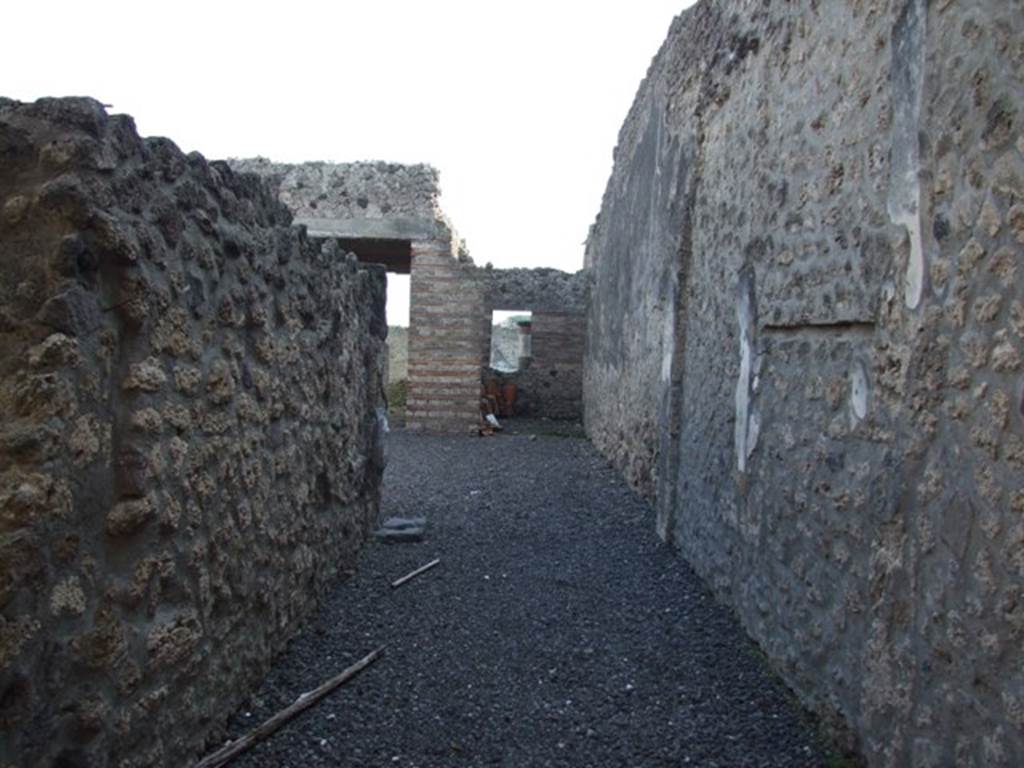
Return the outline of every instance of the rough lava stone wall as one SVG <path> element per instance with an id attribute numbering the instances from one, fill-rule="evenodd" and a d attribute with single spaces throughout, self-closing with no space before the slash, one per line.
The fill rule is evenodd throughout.
<path id="1" fill-rule="evenodd" d="M 328 580 L 350 565 L 378 512 L 383 448 L 378 420 L 385 330 L 383 275 L 335 252 L 314 250 L 261 181 L 180 151 L 167 139 L 140 139 L 127 116 L 110 116 L 92 99 L 49 99 L 30 104 L 0 101 L 0 766 L 182 766 L 199 755 L 315 604 Z"/>
<path id="2" fill-rule="evenodd" d="M 569 273 L 550 268 L 525 268 L 495 269 L 488 266 L 480 271 L 487 283 L 486 298 L 490 310 L 527 310 L 585 314 L 586 304 L 587 276 L 584 271 Z"/>
<path id="3" fill-rule="evenodd" d="M 622 129 L 612 177 L 587 247 L 593 281 L 585 375 L 586 424 L 590 435 L 640 489 L 657 496 L 660 529 L 729 604 L 795 688 L 819 710 L 835 713 L 852 728 L 871 766 L 1010 766 L 1024 764 L 1024 392 L 1024 280 L 1024 8 L 1018 0 L 964 3 L 906 0 L 781 4 L 731 0 L 699 4 L 676 19 Z"/>
<path id="4" fill-rule="evenodd" d="M 275 163 L 265 158 L 232 159 L 228 162 L 234 170 L 254 173 L 268 179 L 277 191 L 280 199 L 296 217 L 346 219 L 396 219 L 405 217 L 431 219 L 439 214 L 439 172 L 426 164 L 407 165 L 381 162 L 330 163 L 314 162 L 295 164 Z"/>

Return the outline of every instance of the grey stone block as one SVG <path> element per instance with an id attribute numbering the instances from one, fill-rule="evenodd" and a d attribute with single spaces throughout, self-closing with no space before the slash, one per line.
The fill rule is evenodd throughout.
<path id="1" fill-rule="evenodd" d="M 375 533 L 376 539 L 389 543 L 415 542 L 423 540 L 426 526 L 426 517 L 420 517 L 404 518 L 400 517 L 392 517 L 386 519 Z"/>

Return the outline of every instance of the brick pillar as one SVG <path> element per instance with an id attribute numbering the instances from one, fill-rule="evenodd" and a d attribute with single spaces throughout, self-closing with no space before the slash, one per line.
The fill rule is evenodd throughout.
<path id="1" fill-rule="evenodd" d="M 485 312 L 484 289 L 472 266 L 458 262 L 444 242 L 435 241 L 413 241 L 412 248 L 410 328 L 409 333 L 409 391 L 407 409 L 407 428 L 414 430 L 449 432 L 468 432 L 476 429 L 479 422 L 479 399 L 481 380 L 482 316 Z"/>

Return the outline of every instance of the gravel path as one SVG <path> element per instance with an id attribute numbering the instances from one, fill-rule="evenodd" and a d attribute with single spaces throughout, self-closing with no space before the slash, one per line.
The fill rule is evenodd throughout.
<path id="1" fill-rule="evenodd" d="M 430 518 L 425 541 L 411 544 L 369 544 L 356 576 L 338 585 L 306 632 L 293 642 L 253 700 L 234 717 L 229 730 L 234 738 L 379 645 L 388 645 L 385 655 L 368 670 L 236 762 L 242 767 L 371 766 L 822 766 L 828 757 L 811 721 L 767 668 L 730 613 L 715 602 L 691 570 L 656 539 L 651 507 L 635 497 L 584 439 L 548 434 L 505 434 L 487 439 L 391 434 L 383 515 L 425 515 Z M 437 557 L 442 564 L 395 591 L 388 582 Z"/>

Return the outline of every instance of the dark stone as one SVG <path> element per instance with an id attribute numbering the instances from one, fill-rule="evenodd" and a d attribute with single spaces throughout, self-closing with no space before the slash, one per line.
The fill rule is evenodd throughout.
<path id="1" fill-rule="evenodd" d="M 426 517 L 414 517 L 410 518 L 398 517 L 388 517 L 382 524 L 382 528 L 390 530 L 403 530 L 413 528 L 425 528 L 427 520 Z"/>
<path id="2" fill-rule="evenodd" d="M 404 543 L 419 542 L 423 540 L 424 536 L 424 529 L 408 528 L 410 529 L 394 530 L 383 529 L 377 530 L 374 534 L 375 538 L 385 543 Z"/>
<path id="3" fill-rule="evenodd" d="M 39 322 L 69 336 L 85 336 L 97 330 L 102 323 L 102 317 L 95 295 L 78 286 L 74 286 L 48 300 L 43 306 L 38 317 Z"/>
<path id="4" fill-rule="evenodd" d="M 64 277 L 76 277 L 79 271 L 79 257 L 86 252 L 85 246 L 78 234 L 65 237 L 61 242 L 51 260 L 51 266 L 57 273 Z"/>
<path id="5" fill-rule="evenodd" d="M 2 124 L 0 132 L 0 168 L 7 167 L 13 167 L 16 159 L 30 156 L 34 151 L 29 138 L 25 132 L 14 128 L 6 124 Z"/>
<path id="6" fill-rule="evenodd" d="M 991 148 L 999 147 L 1007 142 L 1012 136 L 1017 110 L 1006 98 L 1000 98 L 993 103 L 986 116 L 986 123 L 982 136 L 986 144 Z"/>
<path id="7" fill-rule="evenodd" d="M 239 244 L 232 238 L 226 237 L 223 242 L 223 248 L 225 257 L 233 260 L 238 258 L 241 254 L 241 249 Z"/>
<path id="8" fill-rule="evenodd" d="M 206 301 L 205 288 L 204 282 L 199 278 L 189 274 L 188 281 L 188 297 L 187 301 L 190 309 L 196 317 L 201 316 L 202 308 Z"/>
<path id="9" fill-rule="evenodd" d="M 394 543 L 417 542 L 423 540 L 426 526 L 426 517 L 407 518 L 397 517 L 390 517 L 383 522 L 381 527 L 374 534 L 377 539 L 387 543 Z"/>
<path id="10" fill-rule="evenodd" d="M 140 449 L 130 447 L 124 449 L 119 453 L 116 465 L 118 488 L 121 498 L 135 498 L 144 496 L 146 491 L 147 483 L 150 474 L 148 458 Z"/>

